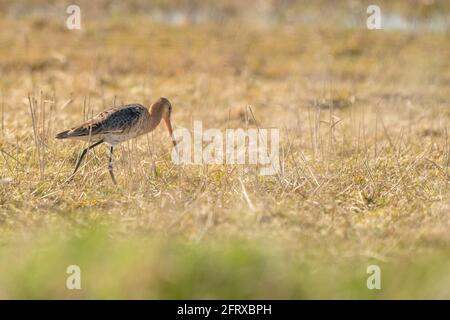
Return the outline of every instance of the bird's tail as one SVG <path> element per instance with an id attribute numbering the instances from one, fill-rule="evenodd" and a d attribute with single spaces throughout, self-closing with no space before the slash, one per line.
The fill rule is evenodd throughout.
<path id="1" fill-rule="evenodd" d="M 69 138 L 69 134 L 68 133 L 72 130 L 68 130 L 61 132 L 56 135 L 55 138 L 58 139 L 64 139 Z"/>

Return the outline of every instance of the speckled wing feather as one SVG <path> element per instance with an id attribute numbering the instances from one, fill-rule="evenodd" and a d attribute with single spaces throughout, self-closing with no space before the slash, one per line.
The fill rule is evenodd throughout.
<path id="1" fill-rule="evenodd" d="M 60 133 L 55 137 L 60 139 L 80 137 L 92 135 L 93 136 L 100 134 L 121 133 L 130 128 L 135 126 L 147 110 L 145 107 L 139 104 L 129 104 L 131 105 L 118 106 L 105 111 L 99 114 L 92 119 L 79 126 Z"/>

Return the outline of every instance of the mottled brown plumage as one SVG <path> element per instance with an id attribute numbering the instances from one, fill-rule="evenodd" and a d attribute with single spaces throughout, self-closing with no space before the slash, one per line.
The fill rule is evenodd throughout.
<path id="1" fill-rule="evenodd" d="M 93 142 L 93 144 L 83 150 L 77 162 L 72 176 L 76 173 L 85 154 L 91 149 L 104 142 L 110 145 L 110 149 L 109 164 L 108 168 L 113 182 L 116 183 L 112 167 L 112 155 L 114 146 L 122 142 L 150 132 L 156 128 L 163 118 L 167 128 L 174 144 L 175 145 L 172 135 L 172 128 L 170 119 L 172 107 L 169 101 L 165 98 L 161 98 L 151 105 L 149 109 L 139 104 L 132 104 L 115 107 L 105 111 L 99 114 L 90 120 L 69 130 L 61 132 L 56 135 L 56 139 L 75 139 Z"/>

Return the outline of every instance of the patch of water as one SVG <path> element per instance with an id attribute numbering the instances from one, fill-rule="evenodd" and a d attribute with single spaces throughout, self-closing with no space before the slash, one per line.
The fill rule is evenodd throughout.
<path id="1" fill-rule="evenodd" d="M 191 10 L 173 9 L 171 10 L 156 10 L 149 13 L 150 18 L 159 23 L 174 25 L 213 23 L 218 21 L 231 20 L 237 19 L 241 22 L 267 27 L 279 25 L 286 23 L 290 25 L 309 25 L 311 26 L 320 25 L 321 21 L 328 20 L 321 18 L 320 14 L 302 13 L 294 15 L 289 15 L 287 21 L 283 21 L 277 13 L 270 10 L 259 10 L 255 12 L 241 12 L 235 16 L 231 17 L 220 11 L 199 9 Z M 436 14 L 428 18 L 409 18 L 396 13 L 382 13 L 381 20 L 382 29 L 408 32 L 421 30 L 440 33 L 445 33 L 450 31 L 450 15 Z M 349 15 L 335 22 L 349 28 L 365 28 L 367 15 L 358 16 L 354 15 Z"/>

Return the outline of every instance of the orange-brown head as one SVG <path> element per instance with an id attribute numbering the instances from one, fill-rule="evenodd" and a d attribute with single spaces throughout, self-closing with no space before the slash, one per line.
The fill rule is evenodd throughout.
<path id="1" fill-rule="evenodd" d="M 160 116 L 157 118 L 164 120 L 166 127 L 172 140 L 173 145 L 176 146 L 176 142 L 173 136 L 173 131 L 171 123 L 172 104 L 171 106 L 171 104 L 167 98 L 161 97 L 156 102 L 151 105 L 150 110 L 150 114 L 156 115 Z"/>

